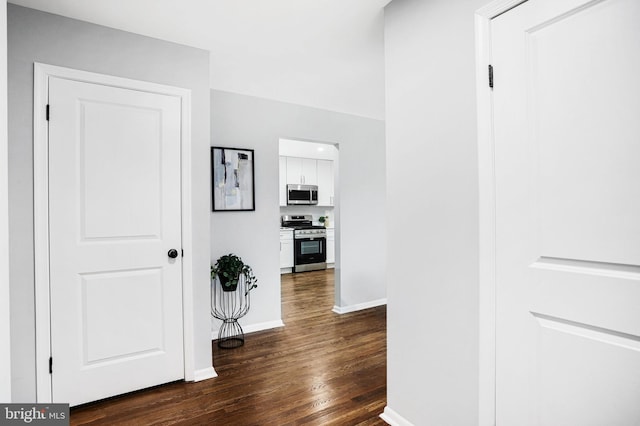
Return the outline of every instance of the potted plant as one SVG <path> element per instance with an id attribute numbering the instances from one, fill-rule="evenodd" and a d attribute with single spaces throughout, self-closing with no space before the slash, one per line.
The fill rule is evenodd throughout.
<path id="1" fill-rule="evenodd" d="M 226 255 L 221 256 L 211 268 L 211 275 L 212 279 L 218 278 L 224 291 L 236 291 L 241 274 L 245 277 L 247 292 L 258 286 L 257 285 L 257 280 L 253 273 L 252 268 L 248 265 L 244 263 L 240 257 L 231 253 Z"/>
<path id="2" fill-rule="evenodd" d="M 328 215 L 326 216 L 320 216 L 319 218 L 319 222 L 323 224 L 325 227 L 329 227 L 329 217 Z"/>

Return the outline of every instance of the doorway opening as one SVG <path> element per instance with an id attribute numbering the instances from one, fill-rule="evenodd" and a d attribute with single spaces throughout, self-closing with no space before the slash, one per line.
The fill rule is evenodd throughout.
<path id="1" fill-rule="evenodd" d="M 340 240 L 339 171 L 339 147 L 337 143 L 313 141 L 285 138 L 279 138 L 279 188 L 280 222 L 282 226 L 282 217 L 303 217 L 316 227 L 324 226 L 326 231 L 326 269 L 335 269 L 335 294 L 339 294 L 340 272 L 339 244 Z M 293 229 L 286 227 L 281 227 L 280 238 L 280 268 L 281 274 L 297 273 L 295 265 L 297 257 Z M 289 199 L 287 185 L 296 185 L 317 186 L 317 199 L 305 204 L 295 204 Z"/>

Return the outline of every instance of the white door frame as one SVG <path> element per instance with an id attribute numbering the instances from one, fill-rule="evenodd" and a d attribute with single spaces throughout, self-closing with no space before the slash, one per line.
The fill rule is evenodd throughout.
<path id="1" fill-rule="evenodd" d="M 172 96 L 181 99 L 181 210 L 182 246 L 184 253 L 182 269 L 184 374 L 187 382 L 195 379 L 194 348 L 194 339 L 193 276 L 192 263 L 189 259 L 193 252 L 192 218 L 191 205 L 191 91 L 186 89 L 43 64 L 34 63 L 34 236 L 35 254 L 35 320 L 36 342 L 36 392 L 37 402 L 52 402 L 52 379 L 48 369 L 51 343 L 50 328 L 49 252 L 48 195 L 48 127 L 46 118 L 49 78 L 53 77 Z"/>
<path id="2" fill-rule="evenodd" d="M 493 100 L 492 91 L 488 83 L 488 68 L 492 60 L 491 43 L 491 20 L 501 14 L 525 2 L 527 0 L 495 0 L 475 12 L 476 84 L 477 106 L 478 157 L 479 177 L 479 418 L 478 425 L 496 425 L 496 335 L 495 331 L 496 321 L 496 241 L 495 178 L 493 117 Z"/>

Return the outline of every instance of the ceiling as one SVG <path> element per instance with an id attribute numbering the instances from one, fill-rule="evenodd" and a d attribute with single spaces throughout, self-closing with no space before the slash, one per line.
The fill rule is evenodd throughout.
<path id="1" fill-rule="evenodd" d="M 384 119 L 384 76 L 383 7 L 391 0 L 70 0 L 8 0 L 12 3 L 110 27 L 204 49 L 210 51 L 211 88 L 379 119 Z"/>

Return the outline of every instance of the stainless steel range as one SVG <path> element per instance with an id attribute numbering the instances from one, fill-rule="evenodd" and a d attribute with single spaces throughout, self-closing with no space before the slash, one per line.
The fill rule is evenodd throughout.
<path id="1" fill-rule="evenodd" d="M 294 265 L 293 272 L 301 272 L 326 269 L 326 230 L 324 226 L 314 226 L 312 223 L 312 215 L 283 215 L 281 218 L 281 226 L 286 227 L 293 228 L 294 244 Z"/>

